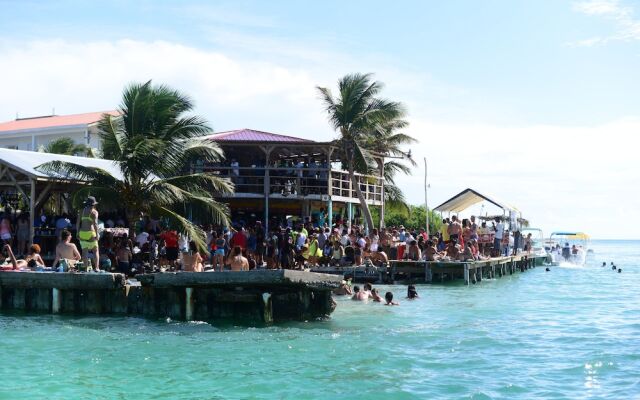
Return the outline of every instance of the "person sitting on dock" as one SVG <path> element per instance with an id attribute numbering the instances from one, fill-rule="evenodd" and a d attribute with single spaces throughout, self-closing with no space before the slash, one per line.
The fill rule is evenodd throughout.
<path id="1" fill-rule="evenodd" d="M 25 258 L 25 259 L 30 269 L 44 268 L 45 264 L 40 254 L 41 249 L 38 244 L 34 244 L 30 246 L 29 253 Z"/>
<path id="2" fill-rule="evenodd" d="M 4 262 L 0 266 L 0 271 L 9 270 L 16 270 L 28 267 L 26 260 L 16 260 L 14 254 L 10 245 L 6 243 L 3 247 L 3 255 L 5 258 Z"/>
<path id="3" fill-rule="evenodd" d="M 460 261 L 464 261 L 466 262 L 471 261 L 475 261 L 474 254 L 473 256 L 472 246 L 470 242 L 467 242 L 464 247 L 463 251 L 460 255 Z"/>
<path id="4" fill-rule="evenodd" d="M 385 305 L 388 306 L 396 306 L 400 304 L 398 303 L 393 301 L 393 293 L 391 292 L 386 292 L 385 297 L 386 302 Z"/>
<path id="5" fill-rule="evenodd" d="M 407 260 L 415 261 L 419 261 L 420 260 L 422 256 L 421 251 L 416 240 L 412 240 L 409 244 L 406 255 Z"/>
<path id="6" fill-rule="evenodd" d="M 426 247 L 424 253 L 426 261 L 439 261 L 442 257 L 442 256 L 437 250 L 432 240 L 428 240 L 426 244 Z"/>
<path id="7" fill-rule="evenodd" d="M 446 250 L 446 256 L 448 260 L 454 261 L 458 260 L 460 253 L 460 249 L 457 244 L 457 241 L 454 240 L 450 240 Z"/>
<path id="8" fill-rule="evenodd" d="M 377 251 L 373 252 L 370 253 L 371 262 L 375 265 L 379 266 L 383 266 L 388 265 L 388 258 L 387 254 L 383 251 L 383 248 L 379 246 Z"/>
<path id="9" fill-rule="evenodd" d="M 410 299 L 414 299 L 419 298 L 419 296 L 414 285 L 409 285 L 407 289 L 407 298 Z"/>
<path id="10" fill-rule="evenodd" d="M 240 246 L 235 246 L 232 250 L 227 262 L 231 267 L 231 271 L 249 271 L 249 263 L 247 259 L 242 254 L 242 250 Z"/>
<path id="11" fill-rule="evenodd" d="M 59 261 L 65 259 L 70 267 L 72 267 L 82 258 L 75 244 L 71 243 L 71 233 L 67 230 L 63 230 L 60 235 L 61 241 L 57 244 L 56 249 L 56 256 L 53 263 L 53 267 L 57 268 Z"/>

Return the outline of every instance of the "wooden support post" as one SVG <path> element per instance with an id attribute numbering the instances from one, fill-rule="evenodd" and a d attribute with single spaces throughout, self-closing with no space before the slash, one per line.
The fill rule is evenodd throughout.
<path id="1" fill-rule="evenodd" d="M 391 284 L 394 284 L 395 280 L 397 264 L 397 262 L 395 262 L 392 264 L 391 279 Z"/>
<path id="2" fill-rule="evenodd" d="M 59 289 L 53 287 L 52 292 L 52 313 L 56 314 L 60 313 L 61 309 L 62 299 L 62 295 Z"/>
<path id="3" fill-rule="evenodd" d="M 481 267 L 480 266 L 479 271 L 478 281 L 482 281 L 483 275 L 482 277 L 483 273 L 483 267 Z"/>
<path id="4" fill-rule="evenodd" d="M 186 297 L 185 300 L 185 317 L 186 321 L 192 321 L 194 312 L 193 307 L 194 304 L 193 299 L 193 288 L 189 287 L 188 286 L 185 290 Z"/>
<path id="5" fill-rule="evenodd" d="M 30 212 L 29 217 L 30 223 L 29 246 L 33 245 L 33 241 L 35 232 L 34 224 L 35 220 L 36 190 L 36 182 L 34 179 L 30 179 L 31 182 L 29 202 Z M 20 251 L 24 251 L 21 248 Z"/>
<path id="6" fill-rule="evenodd" d="M 272 323 L 273 321 L 272 297 L 271 293 L 263 293 L 262 296 L 263 307 L 262 312 L 263 322 L 268 323 Z"/>
<path id="7" fill-rule="evenodd" d="M 466 285 L 469 285 L 470 281 L 469 276 L 469 268 L 468 264 L 464 264 L 464 280 Z"/>

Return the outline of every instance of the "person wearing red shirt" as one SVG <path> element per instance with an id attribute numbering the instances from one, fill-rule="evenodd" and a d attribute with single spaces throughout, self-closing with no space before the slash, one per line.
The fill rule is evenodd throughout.
<path id="1" fill-rule="evenodd" d="M 235 232 L 230 241 L 230 247 L 232 248 L 236 246 L 240 247 L 244 253 L 247 247 L 247 236 L 246 236 L 244 228 L 241 228 L 239 231 Z"/>
<path id="2" fill-rule="evenodd" d="M 175 266 L 176 260 L 177 262 L 179 252 L 178 249 L 178 235 L 176 231 L 172 230 L 168 230 L 163 232 L 159 237 L 164 241 L 166 250 L 166 255 L 167 259 L 171 264 Z"/>

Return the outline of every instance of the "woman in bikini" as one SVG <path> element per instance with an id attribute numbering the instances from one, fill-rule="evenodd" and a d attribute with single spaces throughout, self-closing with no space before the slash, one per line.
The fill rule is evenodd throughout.
<path id="1" fill-rule="evenodd" d="M 242 255 L 242 251 L 240 246 L 235 246 L 232 251 L 229 257 L 228 264 L 230 264 L 232 271 L 249 271 L 249 264 L 247 259 Z"/>
<path id="2" fill-rule="evenodd" d="M 94 196 L 89 196 L 84 203 L 84 207 L 79 216 L 77 225 L 78 237 L 82 251 L 82 260 L 84 265 L 88 265 L 89 253 L 92 253 L 91 259 L 92 265 L 95 271 L 99 271 L 98 229 L 98 212 L 95 207 L 98 204 Z"/>
<path id="3" fill-rule="evenodd" d="M 188 272 L 203 272 L 203 260 L 197 249 L 196 243 L 193 241 L 189 241 L 189 251 L 182 253 L 183 271 Z"/>

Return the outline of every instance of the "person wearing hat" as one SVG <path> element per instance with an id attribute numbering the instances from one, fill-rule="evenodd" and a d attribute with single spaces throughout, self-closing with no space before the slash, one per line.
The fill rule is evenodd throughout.
<path id="1" fill-rule="evenodd" d="M 95 206 L 98 204 L 94 196 L 88 196 L 84 203 L 84 206 L 79 215 L 77 225 L 78 237 L 82 251 L 82 261 L 86 266 L 90 257 L 92 265 L 95 271 L 99 271 L 98 237 L 98 212 Z M 91 257 L 89 255 L 91 252 Z"/>

